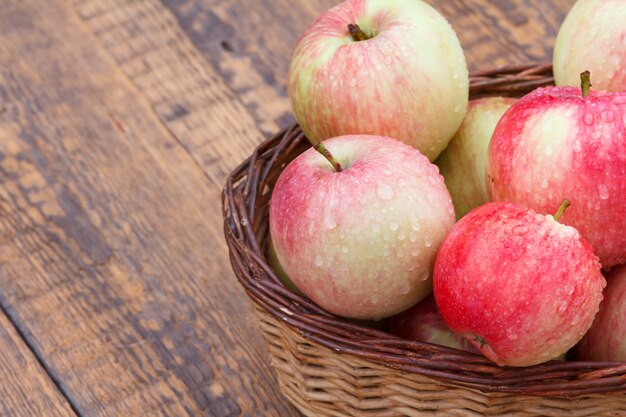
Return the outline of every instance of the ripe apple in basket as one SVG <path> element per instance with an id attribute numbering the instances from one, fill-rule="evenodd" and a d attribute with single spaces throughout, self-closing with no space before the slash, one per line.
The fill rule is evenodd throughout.
<path id="1" fill-rule="evenodd" d="M 495 128 L 503 113 L 517 100 L 512 98 L 496 97 L 489 97 L 470 101 L 467 113 L 460 128 L 444 151 L 435 162 L 439 167 L 454 204 L 457 220 L 471 210 L 489 201 L 486 187 L 485 170 L 488 146 Z"/>
<path id="2" fill-rule="evenodd" d="M 432 161 L 446 146 L 462 122 L 468 104 L 468 72 L 461 45 L 451 26 L 439 12 L 420 0 L 347 0 L 326 12 L 307 28 L 295 47 L 290 66 L 288 80 L 288 92 L 296 119 L 311 142 L 315 144 L 324 139 L 347 134 L 372 134 L 396 138 L 418 149 Z"/>
<path id="3" fill-rule="evenodd" d="M 526 366 L 542 363 L 565 353 L 579 341 L 591 325 L 601 300 L 605 280 L 600 271 L 600 265 L 589 244 L 581 237 L 576 229 L 557 222 L 566 204 L 561 205 L 555 216 L 544 216 L 515 203 L 494 202 L 486 204 L 472 211 L 456 223 L 440 247 L 434 270 L 434 295 L 443 319 L 452 330 L 467 337 L 485 356 L 499 365 Z"/>
<path id="4" fill-rule="evenodd" d="M 600 306 L 600 310 L 595 319 L 591 328 L 576 348 L 577 357 L 582 360 L 607 361 L 626 361 L 626 264 L 614 268 L 606 274 L 607 286 L 604 291 L 604 299 Z"/>
<path id="5" fill-rule="evenodd" d="M 594 87 L 601 90 L 616 91 L 626 91 L 626 2 L 622 0 L 579 0 L 570 11 L 560 29 L 555 44 L 553 61 L 555 81 L 557 85 L 577 86 L 579 73 L 587 68 L 594 76 Z"/>
<path id="6" fill-rule="evenodd" d="M 626 262 L 626 135 L 626 93 L 611 93 L 589 90 L 589 72 L 583 74 L 583 88 L 569 87 L 548 87 L 538 89 L 522 98 L 505 113 L 496 128 L 490 144 L 488 159 L 488 190 L 492 200 L 517 202 L 542 213 L 549 213 L 566 197 L 572 202 L 572 206 L 563 216 L 562 223 L 574 226 L 591 245 L 605 268 Z"/>
<path id="7" fill-rule="evenodd" d="M 277 257 L 284 270 L 298 288 L 313 301 L 330 312 L 348 318 L 376 320 L 396 314 L 410 307 L 428 295 L 432 289 L 431 272 L 438 246 L 454 223 L 454 211 L 450 196 L 436 167 L 415 149 L 396 140 L 379 136 L 351 135 L 327 140 L 321 145 L 306 151 L 289 164 L 281 174 L 272 193 L 269 217 L 271 235 Z"/>
<path id="8" fill-rule="evenodd" d="M 416 305 L 405 311 L 391 318 L 390 323 L 390 332 L 395 335 L 405 339 L 431 343 L 475 353 L 479 351 L 463 336 L 452 332 L 445 323 L 439 312 L 433 295 L 431 294 Z"/>

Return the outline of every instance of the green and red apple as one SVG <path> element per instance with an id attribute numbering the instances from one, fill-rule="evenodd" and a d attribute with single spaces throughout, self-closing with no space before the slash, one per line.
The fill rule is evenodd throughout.
<path id="1" fill-rule="evenodd" d="M 626 91 L 626 2 L 622 0 L 579 0 L 570 11 L 560 29 L 555 44 L 553 62 L 555 81 L 558 86 L 579 86 L 579 75 L 582 71 L 590 70 L 594 77 L 594 87 L 599 90 L 616 91 Z"/>
<path id="2" fill-rule="evenodd" d="M 327 311 L 348 318 L 377 320 L 404 311 L 432 292 L 431 272 L 438 246 L 454 223 L 454 211 L 450 196 L 436 166 L 415 149 L 394 139 L 376 136 L 351 135 L 323 141 L 327 159 L 314 149 L 309 149 L 292 161 L 281 174 L 272 193 L 269 217 L 271 235 L 278 260 L 295 285 L 309 298 Z"/>
<path id="3" fill-rule="evenodd" d="M 311 142 L 315 144 L 325 139 L 348 134 L 363 134 L 387 136 L 400 140 L 418 149 L 432 161 L 441 153 L 461 124 L 467 108 L 468 98 L 468 72 L 462 48 L 452 27 L 440 13 L 420 0 L 347 0 L 326 12 L 307 28 L 295 47 L 291 61 L 288 79 L 288 92 L 296 119 Z"/>
<path id="4" fill-rule="evenodd" d="M 471 210 L 489 201 L 486 186 L 485 172 L 488 146 L 495 128 L 498 122 L 506 110 L 518 100 L 512 98 L 496 97 L 489 97 L 470 101 L 467 113 L 461 126 L 447 147 L 435 162 L 439 167 L 454 204 L 457 220 Z"/>

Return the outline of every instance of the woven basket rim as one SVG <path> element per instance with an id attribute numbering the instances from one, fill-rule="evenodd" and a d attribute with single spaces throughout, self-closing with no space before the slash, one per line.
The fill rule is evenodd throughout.
<path id="1" fill-rule="evenodd" d="M 272 187 L 283 168 L 290 159 L 310 146 L 298 126 L 294 125 L 280 132 L 259 145 L 248 159 L 239 165 L 228 177 L 222 193 L 222 209 L 224 221 L 224 232 L 234 273 L 251 300 L 274 317 L 284 322 L 307 339 L 341 354 L 352 355 L 406 373 L 416 373 L 445 383 L 488 392 L 512 393 L 535 396 L 568 397 L 592 394 L 626 392 L 626 362 L 610 362 L 554 361 L 525 368 L 499 367 L 480 355 L 432 344 L 405 340 L 381 331 L 350 323 L 325 311 L 306 298 L 288 290 L 268 265 L 265 256 L 266 238 L 268 233 L 267 210 Z M 474 72 L 470 78 L 470 99 L 488 96 L 520 96 L 538 87 L 553 84 L 551 64 L 527 64 Z"/>

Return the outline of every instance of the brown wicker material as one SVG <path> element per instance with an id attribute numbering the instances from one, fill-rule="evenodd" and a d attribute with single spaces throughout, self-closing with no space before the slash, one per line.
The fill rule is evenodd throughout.
<path id="1" fill-rule="evenodd" d="M 271 364 L 277 372 L 282 391 L 297 408 L 308 416 L 364 416 L 379 417 L 436 415 L 489 416 L 626 416 L 626 406 L 626 363 L 569 362 L 553 362 L 526 368 L 501 368 L 481 356 L 431 344 L 403 340 L 381 331 L 349 323 L 326 312 L 307 299 L 287 290 L 268 265 L 265 258 L 268 229 L 268 205 L 272 187 L 285 164 L 310 146 L 300 130 L 295 125 L 261 144 L 228 178 L 223 194 L 224 229 L 232 266 L 239 281 L 255 304 L 263 333 L 270 347 Z M 472 98 L 491 95 L 521 95 L 535 88 L 552 82 L 551 65 L 526 65 L 476 73 L 471 76 L 470 93 Z"/>

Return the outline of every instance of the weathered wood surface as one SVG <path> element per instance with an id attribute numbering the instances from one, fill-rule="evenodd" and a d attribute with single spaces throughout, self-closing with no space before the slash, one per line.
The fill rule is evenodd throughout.
<path id="1" fill-rule="evenodd" d="M 89 416 L 296 416 L 294 409 L 281 398 L 266 360 L 266 351 L 248 302 L 231 273 L 222 236 L 219 195 L 223 179 L 263 137 L 292 122 L 284 84 L 290 53 L 300 31 L 322 11 L 337 2 L 329 0 L 292 1 L 282 0 L 4 0 L 0 14 L 0 301 L 11 322 L 0 317 L 0 408 L 1 415 L 72 415 Z M 512 63 L 549 60 L 556 30 L 574 0 L 432 0 L 454 26 L 463 43 L 471 69 Z"/>
<path id="2" fill-rule="evenodd" d="M 77 417 L 72 408 L 36 357 L 26 344 L 5 314 L 0 309 L 0 415 L 4 417 Z"/>

